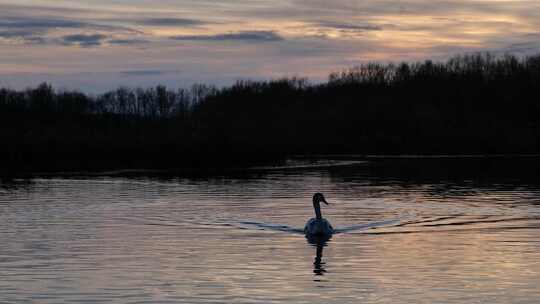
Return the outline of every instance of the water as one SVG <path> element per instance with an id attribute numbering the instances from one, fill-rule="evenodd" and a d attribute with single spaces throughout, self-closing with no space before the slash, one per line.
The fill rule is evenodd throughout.
<path id="1" fill-rule="evenodd" d="M 59 176 L 6 181 L 0 185 L 0 303 L 538 303 L 540 296 L 540 185 L 528 160 L 518 166 L 503 160 L 416 160 L 358 162 L 349 160 L 321 162 L 314 166 L 297 163 L 277 168 L 264 168 L 209 177 L 181 177 L 157 175 Z M 327 242 L 310 244 L 301 232 L 304 224 L 313 214 L 310 197 L 317 191 L 323 192 L 331 205 L 323 207 L 323 214 L 339 232 Z"/>

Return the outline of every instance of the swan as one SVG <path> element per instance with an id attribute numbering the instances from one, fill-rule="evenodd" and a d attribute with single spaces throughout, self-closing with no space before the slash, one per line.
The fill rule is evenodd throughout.
<path id="1" fill-rule="evenodd" d="M 327 206 L 329 204 L 321 193 L 315 193 L 313 197 L 313 206 L 315 210 L 316 217 L 309 220 L 306 224 L 304 228 L 304 232 L 308 237 L 317 236 L 325 236 L 330 237 L 334 232 L 334 230 L 330 223 L 325 219 L 322 216 L 320 208 L 320 202 L 324 202 Z"/>

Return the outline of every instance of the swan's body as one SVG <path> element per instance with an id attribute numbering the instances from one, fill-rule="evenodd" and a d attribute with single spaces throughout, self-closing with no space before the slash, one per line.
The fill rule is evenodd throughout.
<path id="1" fill-rule="evenodd" d="M 304 228 L 304 232 L 308 237 L 313 236 L 330 236 L 335 232 L 329 221 L 323 218 L 321 212 L 320 205 L 320 201 L 328 205 L 324 197 L 321 193 L 316 193 L 313 198 L 313 205 L 315 212 L 316 217 L 309 220 L 306 224 Z"/>
<path id="2" fill-rule="evenodd" d="M 305 224 L 304 231 L 305 234 L 314 235 L 330 235 L 334 233 L 334 230 L 329 221 L 323 218 L 322 219 L 312 218 Z"/>

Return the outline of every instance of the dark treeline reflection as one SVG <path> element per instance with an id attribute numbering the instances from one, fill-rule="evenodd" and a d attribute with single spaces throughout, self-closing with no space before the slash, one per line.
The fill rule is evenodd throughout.
<path id="1" fill-rule="evenodd" d="M 23 91 L 0 89 L 0 120 L 1 162 L 4 167 L 84 169 L 99 167 L 114 167 L 227 166 L 254 161 L 275 160 L 291 154 L 354 153 L 367 154 L 483 154 L 538 153 L 540 129 L 540 56 L 518 58 L 511 56 L 497 57 L 487 54 L 455 57 L 443 63 L 427 61 L 421 63 L 383 64 L 370 63 L 329 75 L 328 82 L 313 84 L 304 79 L 293 78 L 270 81 L 239 81 L 230 87 L 218 88 L 198 84 L 189 89 L 170 90 L 162 86 L 151 88 L 122 88 L 97 96 L 91 96 L 79 92 L 54 90 L 48 83 Z"/>

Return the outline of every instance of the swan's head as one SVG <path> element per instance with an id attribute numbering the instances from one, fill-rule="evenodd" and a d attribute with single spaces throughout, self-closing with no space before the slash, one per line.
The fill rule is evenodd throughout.
<path id="1" fill-rule="evenodd" d="M 313 201 L 316 205 L 317 204 L 321 202 L 322 202 L 327 205 L 329 205 L 329 204 L 325 199 L 324 195 L 321 193 L 315 193 L 313 197 Z"/>

